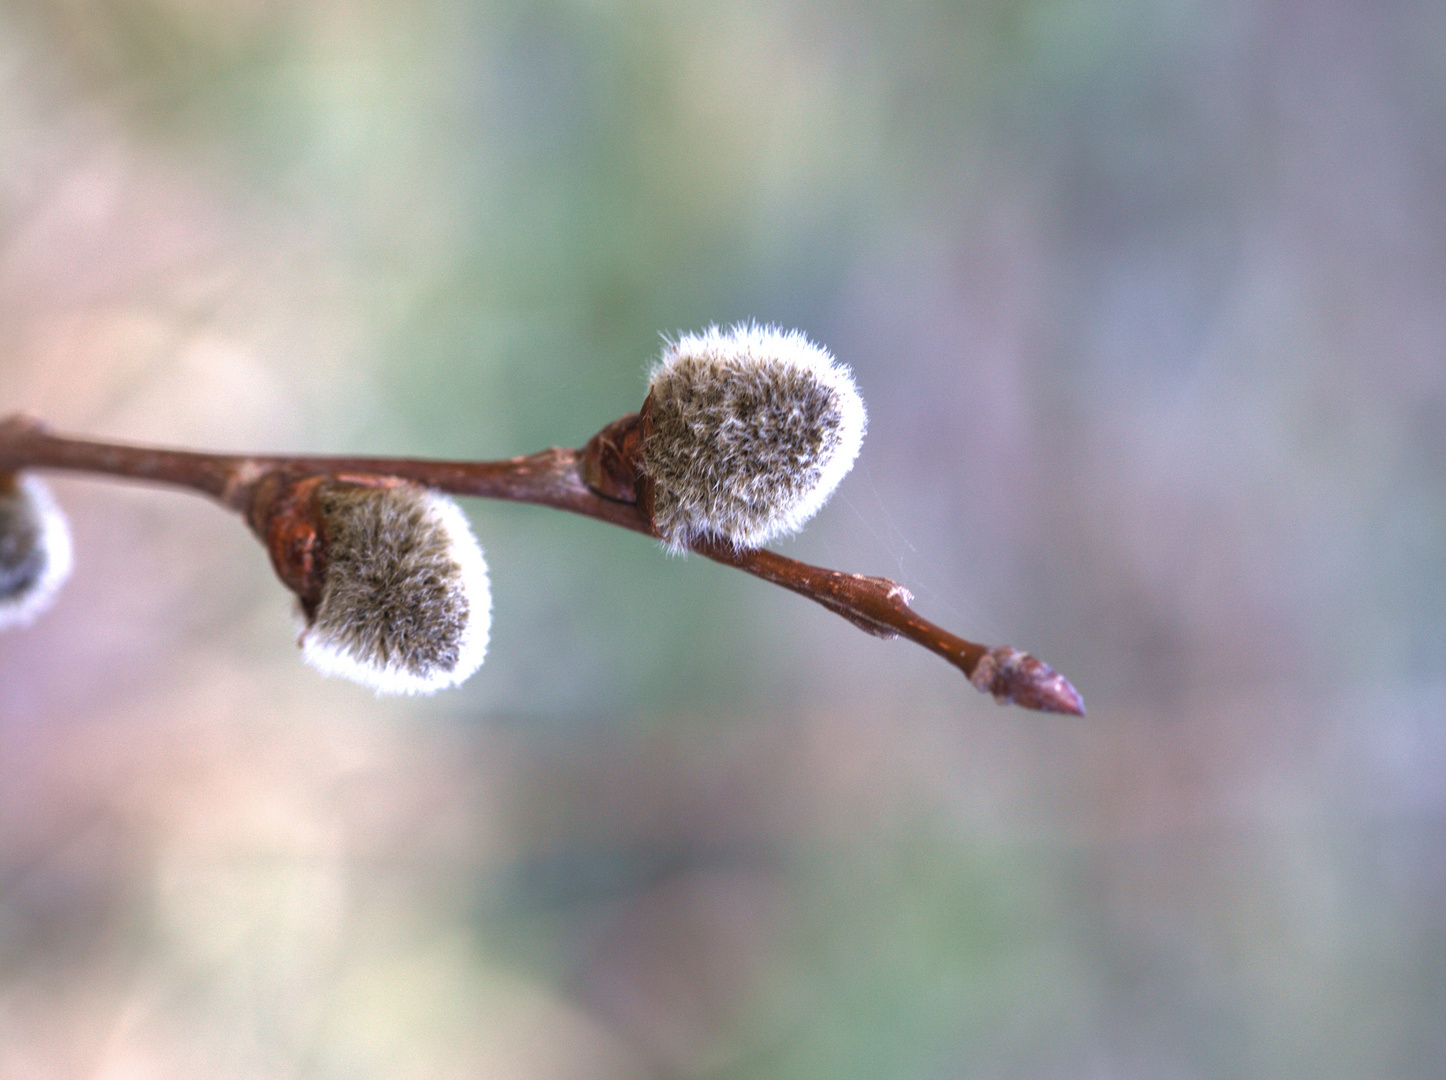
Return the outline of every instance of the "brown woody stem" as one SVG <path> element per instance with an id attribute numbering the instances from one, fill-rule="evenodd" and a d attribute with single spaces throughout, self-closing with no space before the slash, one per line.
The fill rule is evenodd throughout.
<path id="1" fill-rule="evenodd" d="M 53 435 L 32 417 L 14 416 L 0 422 L 0 474 L 28 468 L 58 469 L 113 476 L 188 488 L 210 495 L 245 518 L 252 513 L 253 496 L 276 488 L 277 483 L 322 476 L 336 479 L 394 477 L 454 494 L 535 504 L 574 512 L 654 537 L 658 536 L 645 509 L 626 499 L 627 476 L 597 485 L 614 497 L 595 492 L 586 479 L 598 480 L 596 459 L 589 465 L 586 451 L 554 448 L 531 455 L 493 462 L 452 462 L 401 458 L 237 455 L 168 450 L 96 442 Z M 1084 715 L 1083 701 L 1068 681 L 1038 660 L 1008 646 L 991 648 L 964 640 L 923 619 L 909 607 L 910 593 L 892 580 L 821 569 L 762 549 L 738 549 L 725 541 L 707 540 L 693 544 L 693 551 L 813 599 L 868 632 L 885 637 L 903 636 L 929 649 L 961 669 L 975 687 L 1000 701 L 1046 712 Z M 601 431 L 594 445 L 628 436 L 630 417 Z"/>

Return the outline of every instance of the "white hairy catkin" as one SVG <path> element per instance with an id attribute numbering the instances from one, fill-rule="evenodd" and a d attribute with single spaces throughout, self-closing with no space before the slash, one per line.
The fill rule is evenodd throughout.
<path id="1" fill-rule="evenodd" d="M 740 323 L 724 331 L 715 326 L 668 343 L 650 381 L 650 431 L 643 448 L 643 472 L 653 482 L 653 523 L 671 551 L 684 551 L 693 540 L 708 535 L 724 538 L 738 547 L 756 547 L 798 530 L 821 508 L 850 469 L 859 453 L 866 425 L 865 408 L 849 369 L 798 331 Z"/>
<path id="2" fill-rule="evenodd" d="M 325 674 L 348 678 L 384 694 L 424 694 L 460 684 L 476 671 L 485 657 L 490 627 L 490 589 L 484 556 L 460 508 L 448 497 L 406 484 L 387 488 L 327 485 L 317 492 L 317 510 L 326 534 L 325 573 L 319 600 L 311 611 L 300 640 L 304 660 Z"/>
<path id="3" fill-rule="evenodd" d="M 0 629 L 28 624 L 50 605 L 72 568 L 72 544 L 67 522 L 45 485 L 33 476 L 0 477 L 5 483 L 0 489 Z"/>

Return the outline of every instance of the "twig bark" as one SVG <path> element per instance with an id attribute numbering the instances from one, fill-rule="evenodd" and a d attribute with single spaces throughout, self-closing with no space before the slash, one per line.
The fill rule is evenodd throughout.
<path id="1" fill-rule="evenodd" d="M 394 477 L 454 494 L 535 504 L 570 511 L 654 537 L 658 535 L 643 504 L 598 493 L 587 481 L 588 454 L 582 450 L 553 448 L 531 455 L 492 462 L 458 462 L 396 458 L 212 454 L 97 442 L 51 434 L 41 422 L 22 415 L 0 421 L 0 474 L 26 469 L 58 469 L 125 478 L 185 488 L 207 494 L 246 518 L 262 479 L 296 480 L 308 477 Z M 694 543 L 694 551 L 810 598 L 870 633 L 887 638 L 902 636 L 919 644 L 959 667 L 978 690 L 992 694 L 997 700 L 1045 712 L 1084 715 L 1083 701 L 1070 683 L 1036 658 L 1007 646 L 991 648 L 955 636 L 913 612 L 908 591 L 890 579 L 843 573 L 813 566 L 761 549 L 738 549 L 723 541 L 705 540 Z M 594 484 L 616 496 L 625 493 L 593 477 Z"/>

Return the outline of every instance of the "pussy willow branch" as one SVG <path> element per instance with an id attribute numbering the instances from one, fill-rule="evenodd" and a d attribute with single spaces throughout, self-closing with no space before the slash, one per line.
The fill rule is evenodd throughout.
<path id="1" fill-rule="evenodd" d="M 187 488 L 209 495 L 245 517 L 255 484 L 265 476 L 392 476 L 457 495 L 529 503 L 563 509 L 654 537 L 659 535 L 641 506 L 598 494 L 583 479 L 584 450 L 555 448 L 503 461 L 463 462 L 377 457 L 242 455 L 172 450 L 89 441 L 52 434 L 39 421 L 23 415 L 0 420 L 0 473 L 37 468 L 100 474 Z M 1083 715 L 1083 701 L 1067 680 L 1036 659 L 1007 646 L 992 648 L 965 640 L 920 617 L 909 607 L 910 593 L 892 580 L 826 570 L 761 549 L 737 549 L 723 541 L 704 540 L 693 544 L 694 551 L 810 598 L 872 634 L 911 639 L 960 668 L 976 688 L 1007 702 L 1042 711 Z"/>

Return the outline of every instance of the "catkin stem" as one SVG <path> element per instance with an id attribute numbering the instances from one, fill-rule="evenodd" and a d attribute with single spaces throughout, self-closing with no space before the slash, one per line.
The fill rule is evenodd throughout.
<path id="1" fill-rule="evenodd" d="M 105 475 L 186 488 L 212 496 L 232 510 L 246 515 L 256 483 L 266 476 L 390 476 L 458 495 L 536 504 L 569 511 L 655 537 L 659 534 L 637 504 L 601 496 L 583 478 L 584 451 L 554 448 L 523 457 L 487 462 L 440 461 L 399 458 L 212 454 L 124 445 L 69 438 L 49 433 L 39 421 L 20 415 L 0 421 L 0 473 L 39 468 Z M 810 598 L 871 633 L 886 637 L 902 636 L 938 654 L 964 672 L 976 687 L 1003 702 L 1047 712 L 1083 715 L 1083 702 L 1070 684 L 1044 664 L 1007 646 L 992 649 L 955 636 L 913 612 L 908 592 L 890 579 L 843 573 L 813 566 L 761 549 L 739 549 L 727 543 L 704 538 L 691 544 L 694 551 Z"/>

